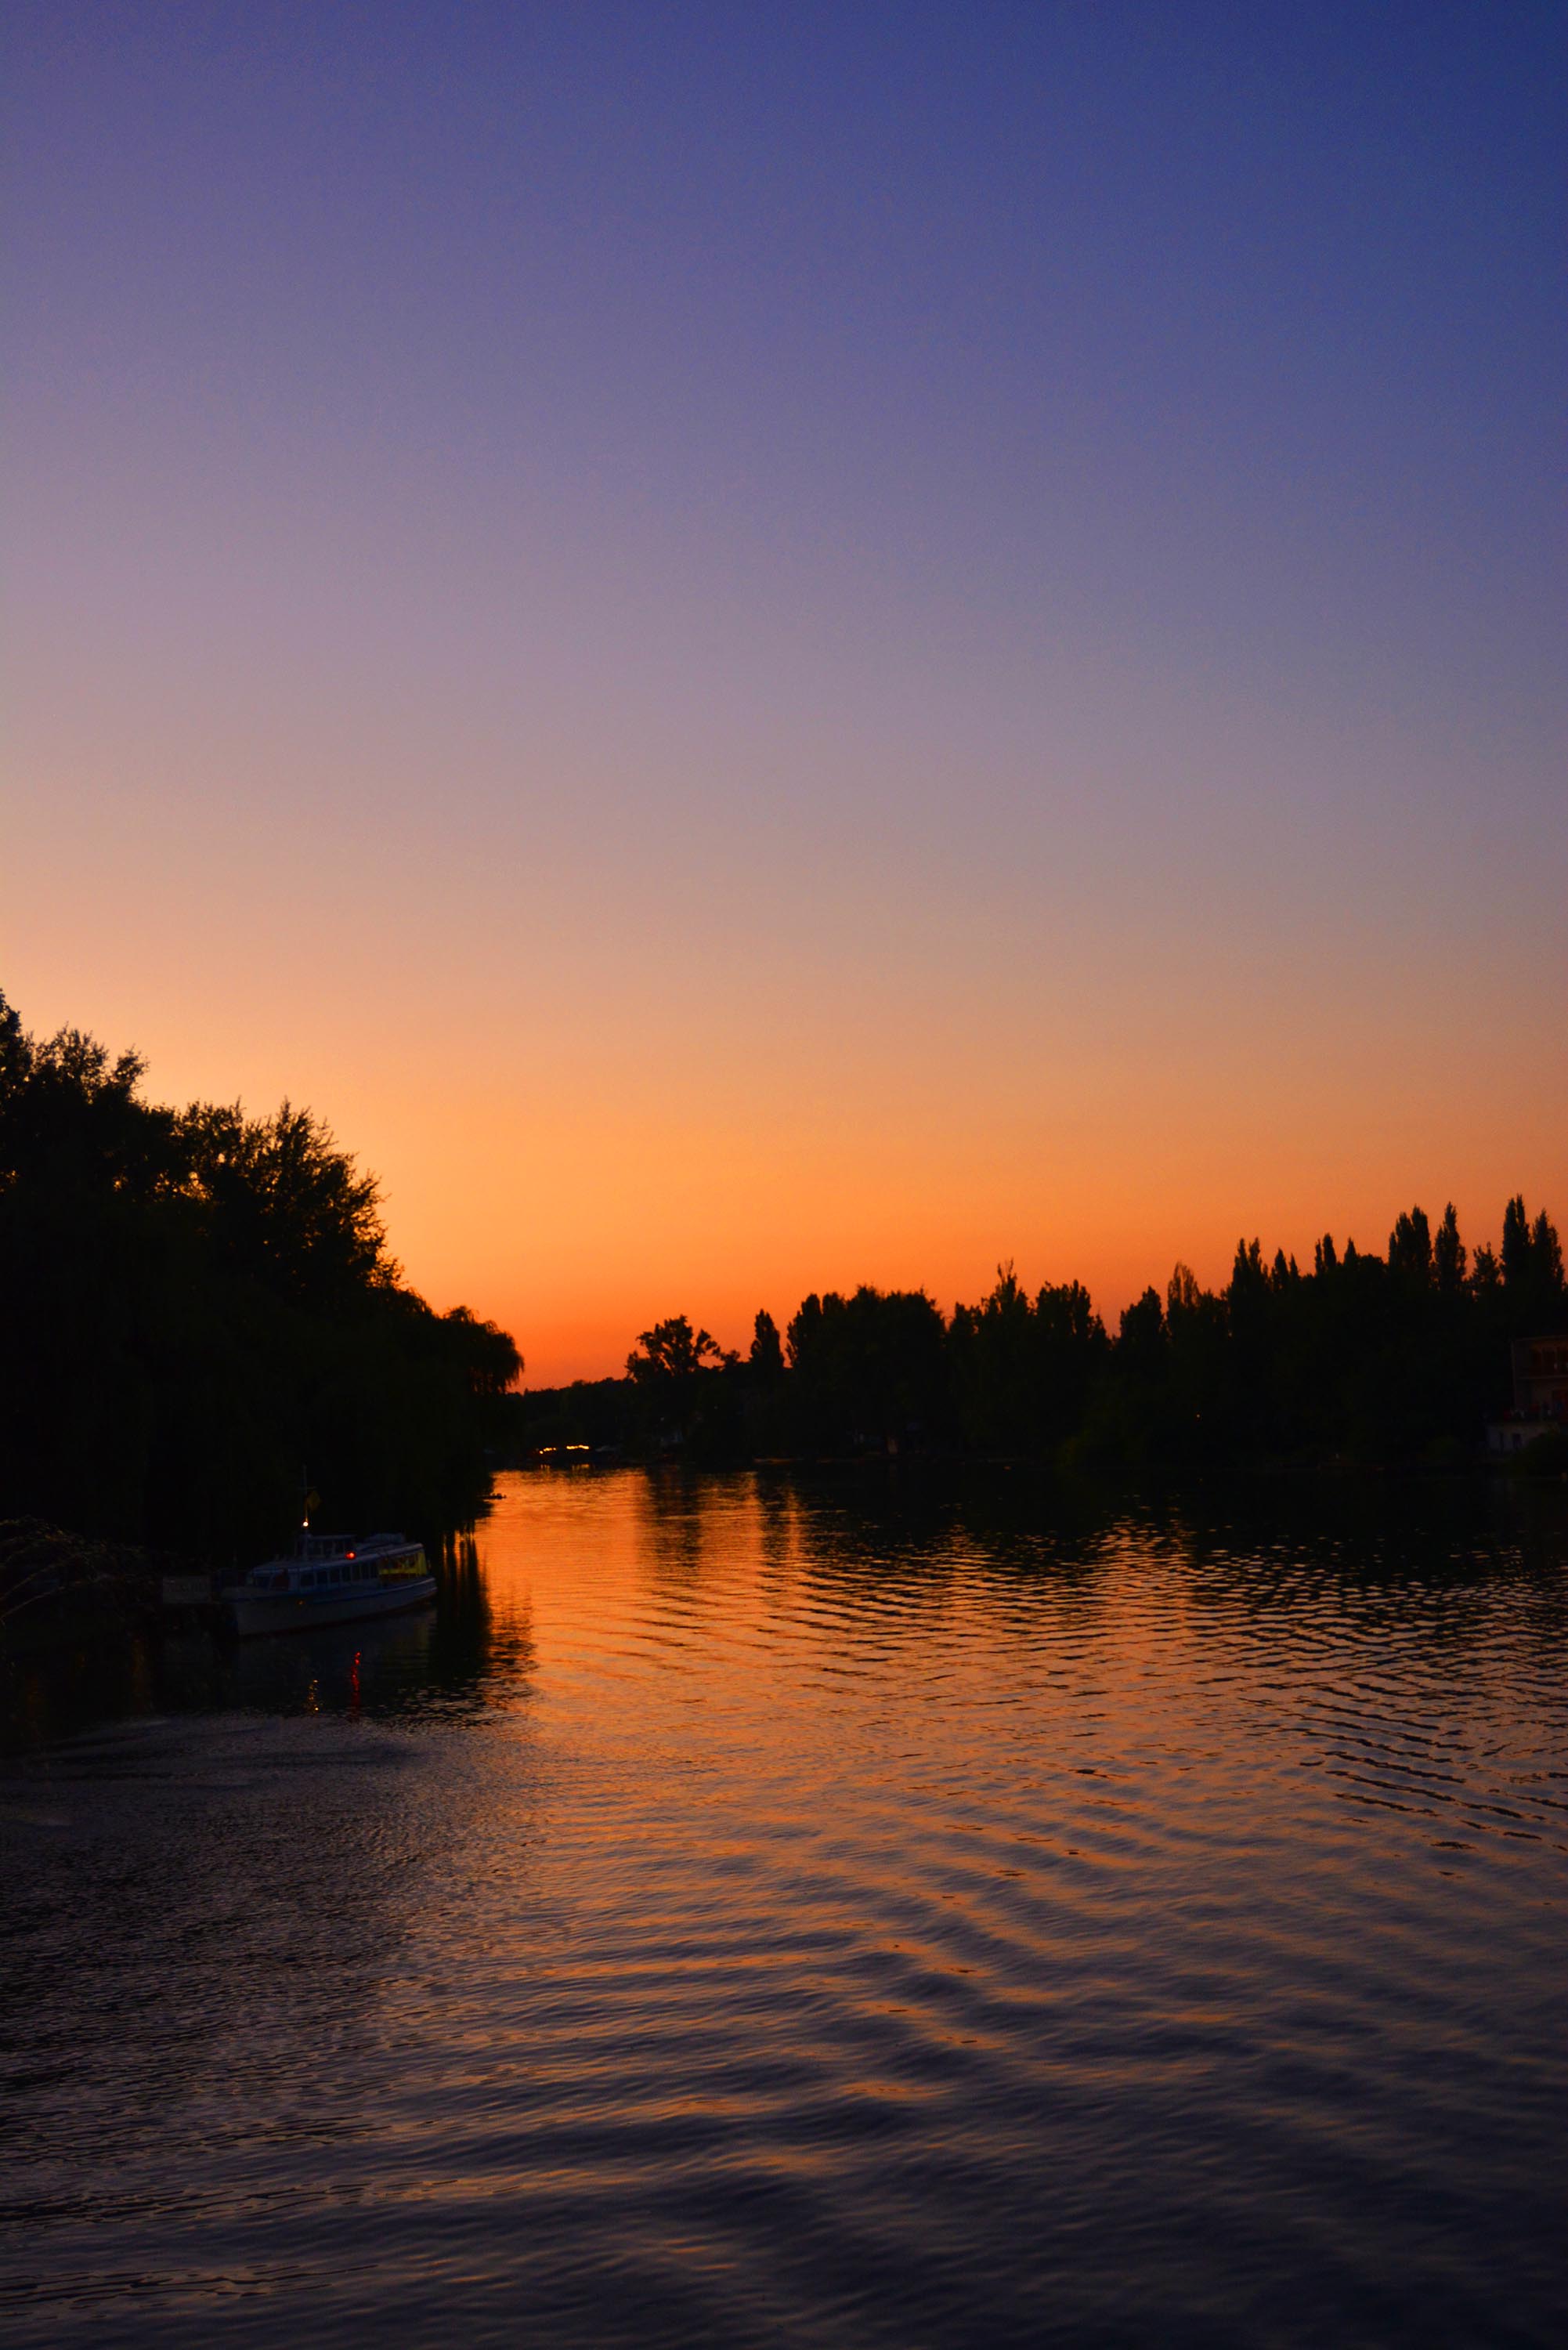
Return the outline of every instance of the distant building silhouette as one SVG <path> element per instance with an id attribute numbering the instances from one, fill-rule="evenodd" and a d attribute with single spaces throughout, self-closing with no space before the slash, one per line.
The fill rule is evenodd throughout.
<path id="1" fill-rule="evenodd" d="M 1536 1438 L 1568 1427 L 1568 1333 L 1517 1339 L 1511 1348 L 1513 1402 L 1511 1410 L 1488 1423 L 1488 1447 L 1494 1454 L 1519 1451 Z"/>

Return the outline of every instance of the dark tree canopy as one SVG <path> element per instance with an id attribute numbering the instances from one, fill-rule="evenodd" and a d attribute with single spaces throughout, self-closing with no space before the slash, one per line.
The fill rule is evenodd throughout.
<path id="1" fill-rule="evenodd" d="M 659 1322 L 639 1335 L 638 1348 L 628 1357 L 627 1375 L 638 1383 L 655 1388 L 662 1382 L 675 1388 L 693 1380 L 703 1368 L 718 1366 L 725 1360 L 724 1353 L 705 1328 L 695 1330 L 683 1314 Z"/>
<path id="2" fill-rule="evenodd" d="M 36 1041 L 0 997 L 0 1513 L 47 1517 L 97 1535 L 240 1557 L 275 1540 L 295 1519 L 305 1475 L 345 1522 L 400 1520 L 429 1532 L 462 1523 L 483 1497 L 499 1399 L 522 1369 L 510 1336 L 462 1309 L 438 1315 L 403 1283 L 387 1251 L 376 1186 L 310 1112 L 286 1103 L 269 1118 L 249 1118 L 238 1105 L 172 1108 L 142 1099 L 143 1064 L 72 1029 Z"/>
<path id="3" fill-rule="evenodd" d="M 987 1296 L 946 1316 L 922 1290 L 810 1294 L 781 1333 L 763 1310 L 744 1360 L 679 1313 L 641 1332 L 623 1378 L 524 1400 L 509 1393 L 523 1367 L 511 1336 L 462 1307 L 439 1315 L 405 1284 L 388 1251 L 376 1185 L 310 1112 L 286 1102 L 267 1118 L 206 1102 L 178 1109 L 144 1099 L 142 1062 L 72 1029 L 35 1040 L 0 999 L 0 1516 L 52 1518 L 97 1537 L 242 1556 L 291 1523 L 306 1472 L 331 1514 L 435 1529 L 462 1523 L 487 1490 L 487 1456 L 526 1431 L 692 1460 L 942 1451 L 1110 1462 L 1457 1459 L 1475 1452 L 1486 1416 L 1510 1401 L 1511 1340 L 1568 1331 L 1562 1243 L 1549 1213 L 1516 1194 L 1504 1207 L 1499 1247 L 1467 1248 L 1451 1202 L 1435 1226 L 1419 1204 L 1397 1215 L 1383 1257 L 1324 1232 L 1308 1272 L 1257 1236 L 1239 1238 L 1228 1283 L 1209 1292 L 1184 1263 L 1127 1309 L 1112 1339 L 1076 1280 L 1025 1290 L 1005 1263 Z"/>
<path id="4" fill-rule="evenodd" d="M 763 1386 L 775 1386 L 783 1377 L 784 1368 L 783 1347 L 777 1326 L 772 1315 L 763 1308 L 754 1316 L 753 1335 L 748 1358 L 753 1375 Z"/>
<path id="5" fill-rule="evenodd" d="M 1082 1283 L 1047 1284 L 1030 1295 L 1004 1263 L 988 1296 L 944 1315 L 922 1291 L 810 1294 L 789 1322 L 784 1349 L 771 1314 L 758 1312 L 750 1355 L 742 1362 L 679 1315 L 644 1333 L 621 1383 L 576 1390 L 526 1403 L 543 1426 L 592 1430 L 595 1440 L 641 1452 L 711 1459 L 941 1451 L 1127 1465 L 1183 1462 L 1463 1460 L 1480 1450 L 1486 1418 L 1511 1401 L 1511 1340 L 1568 1330 L 1561 1245 L 1550 1216 L 1516 1197 L 1504 1213 L 1502 1251 L 1467 1248 L 1451 1202 L 1435 1225 L 1418 1204 L 1397 1216 L 1384 1257 L 1323 1233 L 1308 1271 L 1256 1235 L 1239 1239 L 1227 1284 L 1210 1292 L 1184 1263 L 1127 1307 L 1109 1337 Z"/>

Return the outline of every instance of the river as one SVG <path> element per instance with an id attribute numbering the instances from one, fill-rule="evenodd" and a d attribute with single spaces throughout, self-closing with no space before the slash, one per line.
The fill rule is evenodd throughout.
<path id="1" fill-rule="evenodd" d="M 1455 1482 L 1220 1485 L 1181 1495 L 1084 1496 L 1003 1472 L 684 1475 L 627 1471 L 512 1475 L 427 1615 L 228 1650 L 173 1638 L 102 1687 L 32 1693 L 32 1743 L 0 1767 L 0 2336 L 23 2345 L 1559 2345 L 1568 2318 L 1568 1553 L 1563 1495 Z"/>

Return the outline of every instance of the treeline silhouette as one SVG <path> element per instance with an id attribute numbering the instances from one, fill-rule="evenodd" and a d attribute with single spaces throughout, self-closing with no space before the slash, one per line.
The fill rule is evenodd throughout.
<path id="1" fill-rule="evenodd" d="M 486 1451 L 503 1437 L 502 1398 L 522 1366 L 511 1336 L 461 1308 L 439 1315 L 403 1283 L 387 1248 L 374 1179 L 360 1172 L 312 1113 L 285 1103 L 272 1117 L 248 1118 L 238 1105 L 159 1106 L 141 1097 L 142 1062 L 71 1029 L 37 1041 L 0 995 L 0 1518 L 28 1518 L 224 1563 L 262 1554 L 297 1523 L 305 1476 L 319 1491 L 319 1520 L 364 1530 L 369 1520 L 434 1534 L 467 1523 L 488 1491 Z"/>
<path id="2" fill-rule="evenodd" d="M 1459 1464 L 1480 1451 L 1486 1418 L 1511 1400 L 1511 1340 L 1568 1328 L 1562 1244 L 1550 1217 L 1514 1197 L 1504 1210 L 1501 1248 L 1467 1249 L 1450 1204 L 1435 1230 L 1419 1206 L 1398 1218 L 1383 1257 L 1323 1236 L 1309 1271 L 1281 1252 L 1267 1261 L 1257 1239 L 1239 1243 L 1228 1284 L 1209 1292 L 1179 1263 L 1162 1294 L 1152 1287 L 1123 1313 L 1113 1337 L 1077 1281 L 1026 1293 L 1008 1264 L 983 1302 L 943 1315 L 924 1291 L 808 1295 L 782 1336 L 769 1314 L 759 1312 L 749 1353 L 728 1352 L 679 1315 L 641 1334 L 623 1378 L 510 1398 L 516 1447 L 525 1454 L 583 1446 L 702 1461 L 939 1451 L 1122 1467 L 1254 1461 Z"/>

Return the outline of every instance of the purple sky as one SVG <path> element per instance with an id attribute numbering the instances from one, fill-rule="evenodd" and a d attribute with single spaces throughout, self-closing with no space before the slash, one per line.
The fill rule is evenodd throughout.
<path id="1" fill-rule="evenodd" d="M 149 1050 L 158 1091 L 311 1098 L 384 1176 L 395 1243 L 430 1293 L 506 1315 L 540 1367 L 598 1369 L 649 1312 L 689 1308 L 716 1327 L 834 1280 L 900 1279 L 976 1294 L 1002 1253 L 1032 1279 L 1083 1272 L 1107 1309 L 1182 1252 L 1212 1274 L 1241 1224 L 1299 1247 L 1315 1217 L 1381 1237 L 1411 1196 L 1493 1222 L 1507 1188 L 1565 1189 L 1562 170 L 1568 19 L 1554 6 L 363 6 L 14 5 L 5 22 L 8 705 L 0 981 L 35 1027 L 71 1019 Z"/>

